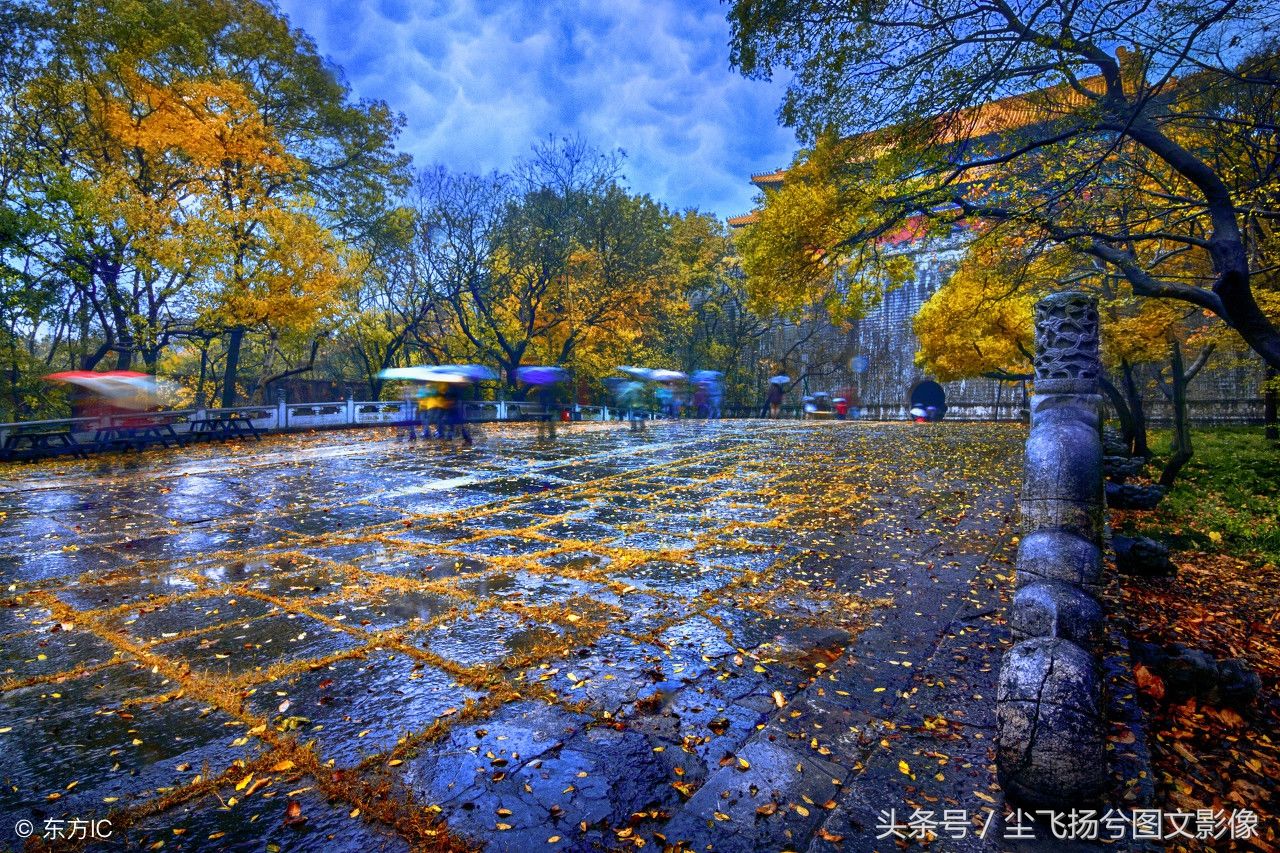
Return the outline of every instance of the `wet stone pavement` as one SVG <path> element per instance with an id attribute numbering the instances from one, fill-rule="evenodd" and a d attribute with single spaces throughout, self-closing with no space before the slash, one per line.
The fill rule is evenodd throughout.
<path id="1" fill-rule="evenodd" d="M 1012 425 L 747 422 L 657 424 L 640 434 L 610 425 L 576 425 L 548 444 L 521 427 L 488 428 L 474 448 L 398 441 L 389 429 L 283 436 L 257 443 L 0 467 L 0 851 L 24 846 L 13 827 L 25 819 L 47 846 L 99 849 L 385 850 L 481 848 L 492 850 L 892 850 L 878 816 L 924 806 L 963 810 L 976 832 L 1000 803 L 992 767 L 995 668 L 1006 637 L 1001 609 L 1011 587 L 1015 497 L 1023 429 Z M 110 838 L 88 839 L 82 820 L 110 820 Z M 945 844 L 947 850 L 981 849 L 971 836 Z"/>

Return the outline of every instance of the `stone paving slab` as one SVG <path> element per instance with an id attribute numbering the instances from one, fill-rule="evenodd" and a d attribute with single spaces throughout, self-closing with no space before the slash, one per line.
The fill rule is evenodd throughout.
<path id="1" fill-rule="evenodd" d="M 0 568 L 8 596 L 1 611 L 0 742 L 24 731 L 40 735 L 0 769 L 3 820 L 109 816 L 121 834 L 105 847 L 165 843 L 167 849 L 218 849 L 258 843 L 299 850 L 429 848 L 444 842 L 496 850 L 618 850 L 644 845 L 694 850 L 894 849 L 874 836 L 880 811 L 938 800 L 975 813 L 998 804 L 989 757 L 994 669 L 1004 637 L 1000 608 L 1010 587 L 1012 510 L 1024 431 L 1014 425 L 727 422 L 656 425 L 642 434 L 608 425 L 574 425 L 552 445 L 519 428 L 488 429 L 476 448 L 396 441 L 392 430 L 271 438 L 240 451 L 213 446 L 116 458 L 106 467 L 69 461 L 0 469 L 0 536 L 9 546 Z M 59 746 L 93 740 L 77 780 L 74 752 L 52 761 Z"/>

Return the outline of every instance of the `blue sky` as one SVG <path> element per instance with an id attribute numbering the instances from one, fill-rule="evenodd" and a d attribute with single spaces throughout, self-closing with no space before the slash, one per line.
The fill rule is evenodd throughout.
<path id="1" fill-rule="evenodd" d="M 440 163 L 457 170 L 505 169 L 547 135 L 581 135 L 598 148 L 625 150 L 628 185 L 676 208 L 695 207 L 725 217 L 753 207 L 749 174 L 788 165 L 796 145 L 793 132 L 777 125 L 776 111 L 784 90 L 781 82 L 748 81 L 728 68 L 729 27 L 720 0 L 411 0 L 279 0 L 284 13 L 316 40 L 320 53 L 341 66 L 356 96 L 382 99 L 407 118 L 399 147 L 412 154 L 418 167 Z"/>

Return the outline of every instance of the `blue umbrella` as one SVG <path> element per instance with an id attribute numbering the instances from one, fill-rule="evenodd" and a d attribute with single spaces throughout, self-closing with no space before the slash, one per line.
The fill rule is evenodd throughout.
<path id="1" fill-rule="evenodd" d="M 518 380 L 531 385 L 540 385 L 566 381 L 568 377 L 568 371 L 562 367 L 550 366 L 521 366 L 516 369 L 515 375 Z"/>

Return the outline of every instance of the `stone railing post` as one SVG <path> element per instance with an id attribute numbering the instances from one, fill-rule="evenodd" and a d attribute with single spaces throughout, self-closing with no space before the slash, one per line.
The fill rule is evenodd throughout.
<path id="1" fill-rule="evenodd" d="M 288 424 L 288 412 L 286 402 L 287 397 L 285 388 L 276 388 L 276 408 L 277 412 L 276 425 L 277 430 L 283 430 L 287 428 Z"/>
<path id="2" fill-rule="evenodd" d="M 997 693 L 997 763 L 1001 784 L 1012 800 L 1040 807 L 1077 807 L 1099 797 L 1107 780 L 1100 652 L 1103 638 L 1103 612 L 1098 600 L 1101 577 L 1104 510 L 1099 380 L 1099 324 L 1096 300 L 1080 292 L 1064 292 L 1041 299 L 1035 310 L 1035 394 L 1031 402 L 1031 429 L 1027 442 L 1021 505 L 1024 533 L 1018 547 L 1016 589 L 1008 619 L 1015 644 L 1003 658 Z"/>

